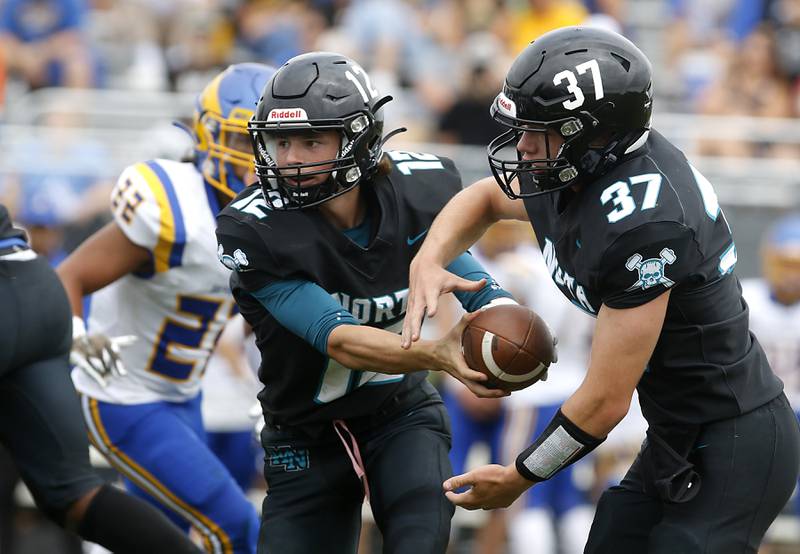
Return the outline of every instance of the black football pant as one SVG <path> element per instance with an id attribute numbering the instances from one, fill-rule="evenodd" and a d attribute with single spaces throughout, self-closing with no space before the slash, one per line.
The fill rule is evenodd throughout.
<path id="1" fill-rule="evenodd" d="M 68 359 L 72 339 L 71 312 L 67 297 L 57 276 L 44 259 L 38 258 L 28 261 L 0 261 L 0 440 L 9 450 L 23 479 L 40 508 L 57 518 L 75 501 L 104 482 L 92 471 L 88 456 L 88 441 L 78 399 L 71 380 Z"/>
<path id="2" fill-rule="evenodd" d="M 800 466 L 800 430 L 797 419 L 785 396 L 781 396 L 753 411 L 731 419 L 714 422 L 703 427 L 689 458 L 702 480 L 699 491 L 694 498 L 684 503 L 668 503 L 644 493 L 641 452 L 620 485 L 607 490 L 601 497 L 584 554 L 755 554 L 767 529 L 785 505 L 796 483 Z"/>
<path id="3" fill-rule="evenodd" d="M 448 456 L 450 445 L 449 419 L 438 394 L 429 383 L 424 382 L 387 413 L 346 421 L 357 441 L 366 471 L 372 512 L 383 537 L 384 552 L 394 554 L 442 554 L 446 551 L 454 507 L 442 493 L 442 483 L 452 472 Z M 269 491 L 264 502 L 258 550 L 259 554 L 355 554 L 357 550 L 364 490 L 346 449 L 330 423 L 314 438 L 300 428 L 266 426 L 261 435 L 265 449 L 265 475 Z"/>

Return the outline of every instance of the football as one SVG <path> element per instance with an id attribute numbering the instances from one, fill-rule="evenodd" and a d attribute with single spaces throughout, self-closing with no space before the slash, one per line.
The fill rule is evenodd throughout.
<path id="1" fill-rule="evenodd" d="M 546 377 L 549 366 L 557 360 L 555 344 L 555 340 L 549 328 L 542 318 L 529 308 L 517 305 L 500 305 L 488 308 L 482 312 L 465 327 L 462 336 L 462 350 L 467 364 L 473 369 L 485 374 L 490 378 L 484 384 L 490 388 L 498 388 L 508 391 L 520 390 Z"/>

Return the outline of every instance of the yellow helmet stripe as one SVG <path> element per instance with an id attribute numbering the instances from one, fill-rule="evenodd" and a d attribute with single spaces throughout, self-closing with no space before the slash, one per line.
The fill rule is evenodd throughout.
<path id="1" fill-rule="evenodd" d="M 183 250 L 186 239 L 186 233 L 181 209 L 171 182 L 160 166 L 153 161 L 149 162 L 136 164 L 136 170 L 142 175 L 156 200 L 160 210 L 160 223 L 159 236 L 153 254 L 156 273 L 166 271 L 181 264 Z"/>
<path id="2" fill-rule="evenodd" d="M 220 105 L 218 92 L 224 73 L 221 73 L 211 81 L 208 86 L 204 89 L 200 98 L 200 103 L 201 111 L 209 111 L 216 114 L 221 114 L 222 110 Z"/>

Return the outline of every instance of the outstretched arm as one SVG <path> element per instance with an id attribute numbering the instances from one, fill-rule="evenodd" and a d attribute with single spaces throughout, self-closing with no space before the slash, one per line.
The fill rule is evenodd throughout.
<path id="1" fill-rule="evenodd" d="M 313 282 L 300 280 L 276 281 L 251 294 L 284 327 L 303 339 L 320 352 L 352 370 L 361 371 L 374 371 L 390 374 L 402 374 L 425 370 L 445 371 L 461 381 L 478 396 L 497 397 L 507 395 L 502 391 L 489 389 L 480 383 L 486 380 L 486 375 L 468 368 L 461 351 L 461 335 L 464 327 L 475 314 L 468 314 L 441 339 L 436 341 L 421 341 L 411 349 L 402 349 L 397 340 L 397 335 L 389 330 L 359 324 L 358 320 L 325 290 Z"/>
<path id="2" fill-rule="evenodd" d="M 356 370 L 369 370 L 392 374 L 408 373 L 422 370 L 445 371 L 466 385 L 476 396 L 497 398 L 508 394 L 498 389 L 489 389 L 483 384 L 487 378 L 484 374 L 473 370 L 467 365 L 461 352 L 461 335 L 466 324 L 478 314 L 466 314 L 444 337 L 436 341 L 422 340 L 409 349 L 402 349 L 398 343 L 396 335 L 388 331 L 361 325 L 342 325 L 335 328 L 330 334 L 328 342 L 328 354 L 346 367 Z"/>
<path id="3" fill-rule="evenodd" d="M 522 201 L 509 199 L 497 185 L 493 178 L 485 178 L 466 188 L 453 197 L 436 217 L 419 251 L 410 265 L 408 307 L 402 333 L 402 348 L 409 348 L 412 342 L 419 339 L 422 322 L 425 315 L 434 316 L 438 306 L 438 296 L 455 290 L 472 291 L 480 289 L 485 283 L 467 280 L 452 274 L 444 269 L 447 265 L 479 239 L 490 225 L 501 219 L 529 220 Z"/>
<path id="4" fill-rule="evenodd" d="M 469 509 L 507 507 L 526 490 L 539 481 L 547 479 L 597 446 L 627 413 L 633 392 L 643 373 L 660 335 L 670 293 L 669 290 L 647 303 L 630 309 L 613 309 L 603 305 L 599 311 L 589 367 L 585 380 L 573 395 L 565 401 L 559 413 L 543 434 L 517 458 L 517 462 L 507 466 L 489 465 L 447 480 L 443 485 L 447 496 L 453 503 Z M 466 486 L 471 487 L 465 493 L 454 493 L 455 489 Z M 550 431 L 556 431 L 561 438 L 547 442 L 548 437 L 557 434 Z M 571 440 L 564 441 L 568 434 Z M 544 448 L 537 448 L 545 442 Z"/>

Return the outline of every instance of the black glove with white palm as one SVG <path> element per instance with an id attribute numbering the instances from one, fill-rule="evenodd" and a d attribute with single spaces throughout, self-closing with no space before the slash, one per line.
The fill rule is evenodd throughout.
<path id="1" fill-rule="evenodd" d="M 127 335 L 115 337 L 107 337 L 101 334 L 88 334 L 83 320 L 76 315 L 73 319 L 73 341 L 70 356 L 70 363 L 81 370 L 103 387 L 107 386 L 109 378 L 127 376 L 127 372 L 119 356 L 120 349 L 129 346 L 139 339 L 133 335 Z"/>

